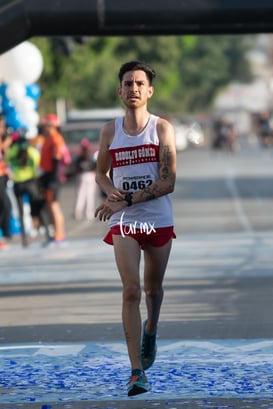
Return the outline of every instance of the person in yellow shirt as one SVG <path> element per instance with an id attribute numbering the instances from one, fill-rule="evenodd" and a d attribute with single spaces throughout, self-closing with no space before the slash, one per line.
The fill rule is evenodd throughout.
<path id="1" fill-rule="evenodd" d="M 16 198 L 18 207 L 21 229 L 22 245 L 27 247 L 28 241 L 24 218 L 24 196 L 27 195 L 29 200 L 31 215 L 32 219 L 39 219 L 46 229 L 46 234 L 49 238 L 48 222 L 45 210 L 45 203 L 39 189 L 38 181 L 40 158 L 40 152 L 35 147 L 31 146 L 25 136 L 25 132 L 21 130 L 14 134 L 14 142 L 10 147 L 7 154 L 7 163 L 10 167 L 12 174 L 14 194 Z"/>

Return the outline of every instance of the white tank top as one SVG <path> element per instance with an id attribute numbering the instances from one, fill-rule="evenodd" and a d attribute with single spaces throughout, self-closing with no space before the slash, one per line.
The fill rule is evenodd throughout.
<path id="1" fill-rule="evenodd" d="M 124 189 L 130 192 L 135 192 L 141 190 L 152 183 L 159 178 L 159 140 L 156 127 L 158 117 L 151 114 L 148 124 L 142 132 L 134 136 L 128 135 L 123 131 L 123 117 L 120 117 L 115 120 L 115 132 L 113 140 L 109 150 L 112 158 L 113 180 L 114 186 L 119 189 Z M 171 200 L 169 195 L 165 195 L 158 198 L 151 200 L 134 204 L 112 215 L 108 223 L 110 227 L 120 224 L 140 229 L 144 226 L 165 227 L 173 226 L 173 216 Z"/>

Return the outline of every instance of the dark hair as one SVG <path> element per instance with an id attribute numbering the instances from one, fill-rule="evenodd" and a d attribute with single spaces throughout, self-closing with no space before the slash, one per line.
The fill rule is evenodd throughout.
<path id="1" fill-rule="evenodd" d="M 126 72 L 131 71 L 141 70 L 145 72 L 147 77 L 149 81 L 149 84 L 152 85 L 153 80 L 156 76 L 156 73 L 154 69 L 148 64 L 144 62 L 136 60 L 135 60 L 123 64 L 121 67 L 118 75 L 120 83 L 122 82 L 123 77 Z"/>

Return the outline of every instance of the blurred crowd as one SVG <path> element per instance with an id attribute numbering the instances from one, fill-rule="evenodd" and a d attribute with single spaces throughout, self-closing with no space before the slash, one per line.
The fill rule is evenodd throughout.
<path id="1" fill-rule="evenodd" d="M 37 136 L 29 139 L 27 129 L 19 129 L 14 132 L 7 129 L 4 115 L 0 115 L 0 250 L 7 249 L 10 245 L 12 237 L 16 233 L 20 234 L 22 246 L 27 247 L 31 240 L 30 229 L 44 234 L 43 246 L 56 245 L 64 242 L 66 238 L 64 215 L 59 200 L 61 184 L 66 181 L 66 168 L 70 167 L 77 179 L 75 191 L 74 216 L 76 220 L 84 219 L 93 220 L 95 201 L 95 165 L 93 157 L 90 152 L 91 145 L 87 138 L 80 142 L 78 153 L 72 162 L 69 150 L 60 130 L 60 121 L 57 115 L 51 113 L 40 119 L 39 132 Z M 18 232 L 14 232 L 14 226 L 17 222 L 18 226 Z M 26 225 L 26 220 L 30 220 L 30 226 Z"/>
<path id="2" fill-rule="evenodd" d="M 236 135 L 235 126 L 233 121 L 225 117 L 220 117 L 214 121 L 213 128 L 213 137 L 212 148 L 215 149 L 225 150 L 234 153 L 236 149 Z"/>
<path id="3" fill-rule="evenodd" d="M 262 147 L 267 148 L 272 147 L 273 145 L 273 119 L 269 111 L 265 110 L 260 112 L 254 117 L 254 126 L 260 143 Z"/>
<path id="4" fill-rule="evenodd" d="M 249 114 L 248 127 L 239 133 L 238 130 L 238 120 L 236 124 L 228 115 L 223 115 L 215 118 L 212 122 L 212 141 L 211 145 L 212 149 L 228 151 L 234 153 L 239 149 L 239 136 L 242 135 L 247 136 L 253 135 L 261 147 L 267 149 L 273 147 L 273 113 L 269 110 L 264 110 Z"/>

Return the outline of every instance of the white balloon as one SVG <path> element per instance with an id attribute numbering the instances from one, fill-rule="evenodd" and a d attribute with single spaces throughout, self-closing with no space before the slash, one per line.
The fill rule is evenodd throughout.
<path id="1" fill-rule="evenodd" d="M 27 126 L 29 128 L 33 126 L 37 126 L 39 122 L 39 114 L 35 111 L 29 112 L 20 112 L 21 116 L 22 116 L 22 120 Z"/>
<path id="2" fill-rule="evenodd" d="M 29 128 L 26 134 L 27 139 L 31 139 L 37 136 L 38 134 L 38 128 L 34 126 L 33 126 L 29 127 Z"/>
<path id="3" fill-rule="evenodd" d="M 33 44 L 29 42 L 24 42 L 3 54 L 0 59 L 1 71 L 2 77 L 4 82 L 9 83 L 16 81 L 21 81 L 25 84 L 30 84 L 36 82 L 40 76 L 42 72 L 43 68 L 43 60 L 42 55 L 39 49 Z"/>
<path id="4" fill-rule="evenodd" d="M 15 101 L 15 106 L 17 110 L 23 113 L 35 110 L 35 101 L 30 97 L 24 96 L 24 97 Z"/>
<path id="5" fill-rule="evenodd" d="M 6 93 L 7 97 L 15 102 L 20 100 L 23 98 L 24 98 L 26 92 L 25 89 L 25 85 L 20 81 L 15 81 L 13 82 L 8 84 L 6 91 Z"/>
<path id="6" fill-rule="evenodd" d="M 0 58 L 0 82 L 4 81 L 3 80 L 3 75 L 2 62 L 1 55 Z"/>

